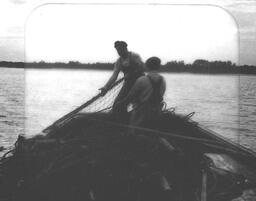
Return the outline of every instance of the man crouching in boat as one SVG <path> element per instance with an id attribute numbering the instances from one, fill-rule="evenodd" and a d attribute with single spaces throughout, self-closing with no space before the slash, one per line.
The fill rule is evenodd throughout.
<path id="1" fill-rule="evenodd" d="M 162 110 L 163 97 L 166 89 L 166 83 L 164 77 L 157 73 L 161 65 L 161 60 L 157 57 L 151 57 L 146 62 L 146 66 L 149 71 L 147 75 L 142 76 L 138 78 L 127 96 L 120 102 L 117 104 L 122 104 L 126 105 L 131 103 L 133 105 L 133 109 L 131 113 L 130 122 L 129 122 L 131 129 L 129 129 L 131 135 L 126 140 L 129 147 L 135 155 L 134 158 L 138 161 L 135 166 L 142 174 L 141 184 L 137 187 L 140 192 L 141 200 L 149 200 L 147 201 L 159 200 L 163 201 L 167 200 L 171 200 L 171 188 L 168 182 L 162 172 L 164 166 L 158 159 L 162 157 L 158 147 L 159 144 L 157 134 L 155 138 L 148 137 L 143 134 L 143 128 L 154 128 L 158 118 Z M 142 128 L 142 130 L 136 128 L 138 127 Z"/>
<path id="2" fill-rule="evenodd" d="M 102 95 L 105 95 L 111 85 L 116 81 L 120 71 L 123 72 L 124 76 L 124 82 L 123 86 L 115 100 L 113 106 L 112 111 L 119 116 L 119 119 L 124 114 L 126 110 L 126 106 L 121 104 L 116 104 L 126 97 L 132 87 L 137 79 L 138 78 L 144 75 L 144 64 L 141 59 L 141 57 L 137 54 L 133 52 L 128 51 L 127 47 L 127 43 L 123 41 L 116 41 L 114 44 L 115 47 L 119 56 L 120 56 L 117 60 L 114 66 L 114 70 L 112 75 L 104 87 L 100 88 Z"/>
<path id="3" fill-rule="evenodd" d="M 146 62 L 146 66 L 149 71 L 147 75 L 139 77 L 136 81 L 129 93 L 119 104 L 124 105 L 128 105 L 130 102 L 133 106 L 133 110 L 131 114 L 130 122 L 130 126 L 141 127 L 150 127 L 155 120 L 160 114 L 162 107 L 163 98 L 166 88 L 166 83 L 164 77 L 157 73 L 161 65 L 161 60 L 157 57 L 150 57 Z"/>

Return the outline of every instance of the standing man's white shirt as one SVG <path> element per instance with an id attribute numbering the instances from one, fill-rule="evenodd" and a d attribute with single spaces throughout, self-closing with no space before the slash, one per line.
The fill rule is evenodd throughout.
<path id="1" fill-rule="evenodd" d="M 134 68 L 135 68 L 135 70 L 144 72 L 144 63 L 143 63 L 141 58 L 139 54 L 133 52 L 129 52 L 128 55 L 128 57 L 126 58 L 119 57 L 115 63 L 114 67 L 114 71 L 120 72 L 121 71 L 125 74 L 132 70 L 131 67 Z"/>

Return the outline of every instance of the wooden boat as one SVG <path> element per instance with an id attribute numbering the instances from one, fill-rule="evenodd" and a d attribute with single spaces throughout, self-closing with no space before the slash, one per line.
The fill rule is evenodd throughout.
<path id="1" fill-rule="evenodd" d="M 0 162 L 0 201 L 87 201 L 111 201 L 119 200 L 148 201 L 152 200 L 167 201 L 227 201 L 235 199 L 252 200 L 256 198 L 256 153 L 204 128 L 190 119 L 193 114 L 185 115 L 177 115 L 173 109 L 164 109 L 160 117 L 152 124 L 147 127 L 135 127 L 131 128 L 128 126 L 129 112 L 121 121 L 115 118 L 111 112 L 102 111 L 90 113 L 80 110 L 89 104 L 87 103 L 62 118 L 47 128 L 40 134 L 30 139 L 20 136 L 15 144 L 15 148 L 3 156 Z M 98 96 L 88 102 L 94 102 Z"/>

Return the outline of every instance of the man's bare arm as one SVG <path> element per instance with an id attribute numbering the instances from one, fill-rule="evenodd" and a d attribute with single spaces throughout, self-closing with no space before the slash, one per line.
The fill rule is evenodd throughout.
<path id="1" fill-rule="evenodd" d="M 98 90 L 101 90 L 102 95 L 105 95 L 111 85 L 116 81 L 120 71 L 119 68 L 118 69 L 115 65 L 114 70 L 111 76 L 107 82 L 104 86 L 105 87 L 103 87 Z"/>
<path id="2" fill-rule="evenodd" d="M 108 89 L 117 79 L 118 75 L 120 71 L 118 70 L 114 70 L 113 74 L 111 76 L 108 81 L 105 85 L 104 88 Z"/>

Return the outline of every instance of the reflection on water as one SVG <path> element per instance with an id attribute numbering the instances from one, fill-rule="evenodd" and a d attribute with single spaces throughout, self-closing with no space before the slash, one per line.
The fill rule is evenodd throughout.
<path id="1" fill-rule="evenodd" d="M 0 141 L 12 144 L 18 134 L 24 132 L 22 123 L 24 119 L 23 103 L 25 98 L 26 135 L 30 136 L 38 133 L 44 128 L 51 124 L 55 120 L 83 103 L 98 93 L 98 89 L 106 82 L 111 72 L 76 70 L 44 70 L 30 69 L 25 71 L 25 86 L 23 78 L 23 71 L 15 69 L 0 69 L 3 76 L 0 80 L 0 85 L 4 88 L 5 92 L 1 91 L 0 101 L 5 104 L 1 105 L 0 124 L 1 134 Z M 196 112 L 192 119 L 199 122 L 202 125 L 228 138 L 252 148 L 256 150 L 255 143 L 255 131 L 256 111 L 255 109 L 256 77 L 250 76 L 240 76 L 242 77 L 227 75 L 206 75 L 184 74 L 172 74 L 164 73 L 167 83 L 167 90 L 165 99 L 169 107 L 175 107 L 177 112 L 185 114 L 192 112 Z M 13 126 L 3 122 L 11 119 Z M 239 91 L 239 82 L 241 86 Z"/>
<path id="2" fill-rule="evenodd" d="M 256 150 L 256 100 L 255 102 L 256 96 L 256 76 L 241 76 L 240 83 L 240 108 L 239 112 L 240 122 L 240 130 L 241 136 L 243 143 L 254 150 Z"/>
<path id="3" fill-rule="evenodd" d="M 239 140 L 238 139 L 238 126 L 239 114 L 238 109 L 239 101 L 238 97 L 239 93 L 238 88 L 238 84 L 239 84 L 237 76 L 212 75 L 208 75 L 174 74 L 167 74 L 166 76 L 168 88 L 167 93 L 167 101 L 169 105 L 177 106 L 177 111 L 186 114 L 194 111 L 196 113 L 192 120 L 197 121 L 204 126 L 217 132 L 235 141 Z"/>

